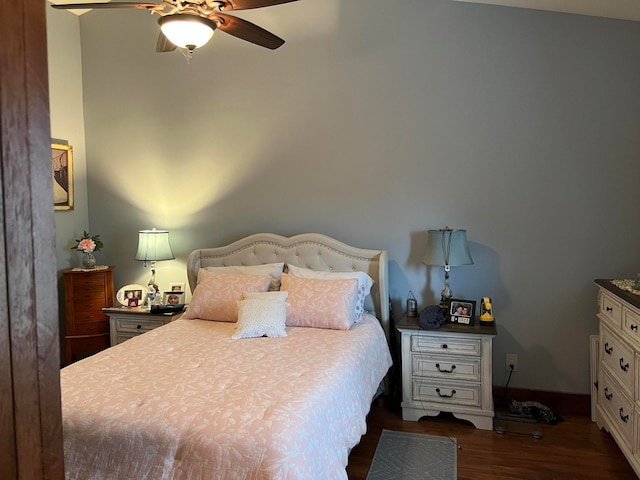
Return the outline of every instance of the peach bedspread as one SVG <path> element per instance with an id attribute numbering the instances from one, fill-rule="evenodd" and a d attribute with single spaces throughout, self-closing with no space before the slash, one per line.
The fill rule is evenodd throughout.
<path id="1" fill-rule="evenodd" d="M 346 479 L 348 452 L 366 431 L 366 415 L 378 386 L 392 362 L 383 331 L 376 319 L 367 314 L 365 321 L 346 331 L 299 327 L 287 328 L 288 337 L 231 340 L 235 324 L 197 320 L 178 320 L 64 368 L 61 373 L 65 464 L 68 479 Z"/>

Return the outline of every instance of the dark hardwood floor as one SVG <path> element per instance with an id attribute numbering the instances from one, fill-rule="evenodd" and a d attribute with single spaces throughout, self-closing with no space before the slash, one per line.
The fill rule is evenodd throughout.
<path id="1" fill-rule="evenodd" d="M 347 471 L 349 480 L 364 480 L 369 469 L 382 429 L 430 434 L 456 438 L 460 448 L 457 457 L 458 480 L 511 479 L 515 480 L 534 479 L 581 479 L 634 480 L 638 478 L 609 434 L 601 430 L 586 416 L 564 416 L 564 422 L 556 425 L 509 423 L 509 429 L 527 433 L 508 433 L 500 435 L 493 431 L 477 430 L 469 423 L 447 416 L 424 418 L 417 422 L 403 422 L 399 408 L 385 406 L 383 399 L 378 399 L 373 406 L 367 421 L 368 432 L 351 452 Z M 542 438 L 536 439 L 529 433 L 534 428 L 542 432 Z"/>

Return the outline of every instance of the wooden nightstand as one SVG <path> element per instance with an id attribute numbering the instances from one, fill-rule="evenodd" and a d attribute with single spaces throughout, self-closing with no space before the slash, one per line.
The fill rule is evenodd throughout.
<path id="1" fill-rule="evenodd" d="M 136 336 L 168 323 L 179 318 L 184 312 L 175 312 L 164 314 L 150 314 L 146 307 L 126 308 L 128 307 L 103 308 L 103 310 L 109 318 L 110 330 L 111 346 L 116 345 Z"/>
<path id="2" fill-rule="evenodd" d="M 396 327 L 402 337 L 400 341 L 402 365 L 402 411 L 404 420 L 415 421 L 426 415 L 431 416 L 437 415 L 441 412 L 451 412 L 454 416 L 471 422 L 479 429 L 492 430 L 494 413 L 492 390 L 492 342 L 497 333 L 496 326 L 471 326 L 446 323 L 438 329 L 428 330 L 421 329 L 416 318 L 408 318 L 404 315 Z"/>

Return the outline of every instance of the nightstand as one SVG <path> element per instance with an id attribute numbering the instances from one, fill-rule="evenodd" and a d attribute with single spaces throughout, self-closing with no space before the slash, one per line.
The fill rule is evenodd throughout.
<path id="1" fill-rule="evenodd" d="M 104 308 L 103 310 L 109 318 L 111 346 L 116 345 L 141 334 L 180 318 L 183 312 L 174 312 L 163 314 L 150 314 L 146 307 L 137 307 L 133 308 L 123 307 L 115 307 L 111 308 Z"/>
<path id="2" fill-rule="evenodd" d="M 426 330 L 421 329 L 416 318 L 409 318 L 405 315 L 396 326 L 401 336 L 400 342 L 402 365 L 402 414 L 404 420 L 416 421 L 425 416 L 434 416 L 442 412 L 449 412 L 458 418 L 470 421 L 479 429 L 492 430 L 494 413 L 492 390 L 492 342 L 497 333 L 496 327 L 478 325 L 472 326 L 446 323 L 438 329 Z"/>

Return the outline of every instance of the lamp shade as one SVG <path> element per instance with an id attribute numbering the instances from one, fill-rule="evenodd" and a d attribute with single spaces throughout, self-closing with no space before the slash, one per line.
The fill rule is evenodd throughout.
<path id="1" fill-rule="evenodd" d="M 467 238 L 466 230 L 462 229 L 447 229 L 428 230 L 427 248 L 423 261 L 424 264 L 438 266 L 451 266 L 470 265 L 474 263 L 470 253 Z"/>
<path id="2" fill-rule="evenodd" d="M 171 260 L 175 258 L 171 250 L 169 239 L 169 231 L 152 229 L 153 230 L 143 230 L 139 231 L 139 235 L 137 252 L 135 256 L 135 260 L 152 262 L 164 260 Z"/>
<path id="3" fill-rule="evenodd" d="M 178 47 L 185 48 L 192 50 L 200 47 L 206 44 L 212 37 L 217 26 L 215 22 L 211 20 L 197 15 L 185 14 L 174 14 L 161 17 L 158 21 L 162 32 L 167 38 L 171 42 Z"/>

